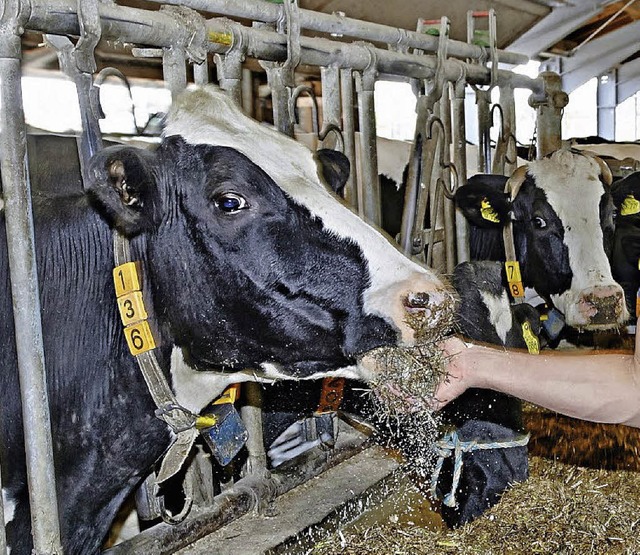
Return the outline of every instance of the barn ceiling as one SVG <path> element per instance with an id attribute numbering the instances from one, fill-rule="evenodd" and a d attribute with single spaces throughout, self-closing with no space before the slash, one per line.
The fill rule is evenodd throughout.
<path id="1" fill-rule="evenodd" d="M 436 19 L 446 15 L 451 23 L 451 37 L 457 40 L 467 41 L 467 11 L 471 9 L 480 11 L 492 8 L 496 11 L 498 47 L 523 54 L 544 62 L 544 68 L 556 71 L 562 75 L 565 91 L 570 92 L 593 77 L 605 74 L 613 75 L 620 90 L 620 102 L 640 88 L 640 0 L 422 0 L 410 2 L 383 0 L 354 1 L 350 0 L 298 0 L 301 8 L 327 13 L 342 12 L 348 17 L 413 30 L 420 19 Z M 35 47 L 41 43 L 41 37 L 28 36 L 24 38 L 28 49 L 24 60 L 29 66 L 45 68 L 56 65 L 55 57 Z M 121 51 L 111 52 L 108 47 L 103 47 L 98 54 L 104 64 L 130 63 L 125 60 Z M 140 59 L 132 69 L 141 76 L 158 75 L 160 68 L 156 59 L 154 67 L 146 67 Z M 141 0 L 118 0 L 118 3 L 157 9 L 159 5 Z M 478 18 L 476 24 L 479 29 L 487 24 Z"/>

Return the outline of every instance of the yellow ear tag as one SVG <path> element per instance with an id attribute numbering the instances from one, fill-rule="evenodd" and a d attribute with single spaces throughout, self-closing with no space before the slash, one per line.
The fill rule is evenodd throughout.
<path id="1" fill-rule="evenodd" d="M 483 219 L 496 223 L 501 222 L 497 213 L 490 204 L 489 200 L 486 197 L 482 199 L 480 209 L 481 215 Z"/>
<path id="2" fill-rule="evenodd" d="M 540 350 L 540 346 L 539 341 L 536 335 L 532 331 L 530 323 L 526 320 L 522 325 L 522 333 L 528 350 L 530 354 L 539 354 Z"/>
<path id="3" fill-rule="evenodd" d="M 225 390 L 213 403 L 214 405 L 225 404 L 234 404 L 240 393 L 240 384 L 238 383 L 229 385 Z"/>
<path id="4" fill-rule="evenodd" d="M 620 215 L 624 216 L 636 214 L 640 212 L 640 202 L 632 195 L 628 195 L 625 199 L 621 206 Z"/>

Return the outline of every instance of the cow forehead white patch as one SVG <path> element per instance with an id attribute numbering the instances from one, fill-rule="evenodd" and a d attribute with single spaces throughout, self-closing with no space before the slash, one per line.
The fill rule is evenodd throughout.
<path id="1" fill-rule="evenodd" d="M 339 237 L 350 239 L 360 247 L 369 266 L 371 284 L 364 295 L 366 308 L 370 292 L 383 290 L 417 273 L 423 274 L 428 281 L 439 284 L 438 278 L 429 270 L 410 261 L 379 231 L 366 224 L 323 185 L 318 174 L 318 167 L 311 151 L 304 145 L 246 116 L 230 97 L 221 92 L 217 86 L 189 89 L 179 96 L 170 110 L 164 132 L 165 136 L 180 136 L 189 144 L 207 144 L 231 147 L 245 155 L 265 171 L 282 190 L 296 202 L 303 206 L 322 221 L 325 229 Z"/>
<path id="2" fill-rule="evenodd" d="M 535 179 L 536 186 L 544 190 L 548 201 L 562 222 L 564 229 L 564 241 L 568 248 L 570 268 L 574 276 L 571 287 L 574 291 L 597 285 L 613 283 L 610 267 L 603 245 L 603 235 L 600 219 L 600 204 L 604 191 L 604 186 L 600 180 L 600 168 L 593 159 L 567 150 L 558 150 L 549 158 L 530 163 L 529 172 Z"/>

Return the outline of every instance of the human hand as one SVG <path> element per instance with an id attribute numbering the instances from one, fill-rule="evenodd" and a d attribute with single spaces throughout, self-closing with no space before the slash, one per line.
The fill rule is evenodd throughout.
<path id="1" fill-rule="evenodd" d="M 446 365 L 445 369 L 446 373 L 441 382 L 436 389 L 430 406 L 434 410 L 439 410 L 462 393 L 469 387 L 465 382 L 465 358 L 464 353 L 469 350 L 469 346 L 456 336 L 452 336 L 442 341 L 441 345 L 445 357 Z"/>

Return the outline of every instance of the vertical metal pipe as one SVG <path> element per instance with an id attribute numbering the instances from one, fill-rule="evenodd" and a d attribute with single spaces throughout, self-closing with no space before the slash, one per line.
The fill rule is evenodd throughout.
<path id="1" fill-rule="evenodd" d="M 205 59 L 202 63 L 193 63 L 192 66 L 193 67 L 194 83 L 199 86 L 202 86 L 209 83 L 209 73 L 208 60 Z"/>
<path id="2" fill-rule="evenodd" d="M 163 76 L 171 93 L 173 101 L 179 93 L 184 90 L 187 84 L 185 52 L 181 47 L 173 46 L 170 48 L 165 48 L 163 52 Z"/>
<path id="3" fill-rule="evenodd" d="M 504 169 L 504 174 L 509 176 L 514 172 L 517 167 L 517 152 L 515 139 L 516 133 L 516 114 L 514 92 L 513 86 L 509 85 L 500 86 L 500 105 L 502 106 L 503 120 L 502 124 L 503 128 L 504 137 L 507 142 Z"/>
<path id="4" fill-rule="evenodd" d="M 491 169 L 490 131 L 491 124 L 490 105 L 490 91 L 476 89 L 476 99 L 478 110 L 478 134 L 479 138 L 478 153 L 478 166 L 481 171 L 485 173 L 490 173 Z"/>
<path id="5" fill-rule="evenodd" d="M 453 154 L 453 163 L 456 168 L 460 182 L 459 186 L 466 182 L 467 176 L 466 139 L 465 108 L 465 81 L 459 81 L 454 86 L 454 97 L 452 101 L 452 132 Z M 460 213 L 457 210 L 455 216 L 457 263 L 468 261 L 470 257 L 469 238 L 469 226 L 465 217 Z"/>
<path id="6" fill-rule="evenodd" d="M 294 136 L 294 124 L 290 112 L 290 105 L 289 101 L 290 95 L 290 91 L 284 82 L 285 77 L 282 68 L 275 66 L 268 67 L 266 63 L 265 66 L 268 81 L 271 91 L 274 124 L 279 131 L 289 136 Z"/>
<path id="7" fill-rule="evenodd" d="M 361 143 L 361 162 L 363 186 L 363 198 L 361 199 L 364 217 L 369 222 L 381 227 L 382 220 L 381 199 L 381 193 L 378 173 L 376 125 L 374 96 L 375 78 L 370 70 L 366 70 L 359 75 L 357 92 Z"/>
<path id="8" fill-rule="evenodd" d="M 217 74 L 220 86 L 234 101 L 236 104 L 241 105 L 242 101 L 242 58 L 239 50 L 233 50 L 225 55 L 221 55 L 215 54 L 214 59 L 216 64 Z"/>
<path id="9" fill-rule="evenodd" d="M 350 162 L 350 174 L 345 187 L 345 199 L 353 208 L 357 209 L 358 205 L 357 177 L 356 158 L 355 136 L 354 113 L 353 105 L 354 99 L 353 77 L 351 69 L 342 69 L 340 72 L 340 81 L 342 108 L 342 125 L 345 151 L 344 153 L 348 158 Z"/>
<path id="10" fill-rule="evenodd" d="M 251 70 L 247 69 L 242 69 L 242 80 L 241 84 L 242 96 L 242 105 L 244 113 L 252 118 L 254 114 L 254 105 L 253 82 L 253 75 Z"/>
<path id="11" fill-rule="evenodd" d="M 444 210 L 445 250 L 445 258 L 446 270 L 448 274 L 452 274 L 456 263 L 456 245 L 455 222 L 455 206 L 453 200 L 443 195 Z M 450 87 L 448 83 L 445 83 L 443 88 L 442 95 L 440 102 L 440 117 L 443 123 L 445 131 L 445 137 L 442 138 L 445 142 L 443 151 L 444 155 L 442 162 L 446 165 L 450 162 L 452 138 L 452 115 L 451 110 Z M 443 176 L 446 186 L 450 186 L 452 178 L 451 171 L 446 168 L 443 172 Z"/>
<path id="12" fill-rule="evenodd" d="M 544 86 L 544 101 L 537 102 L 530 97 L 529 104 L 537 108 L 537 157 L 542 158 L 547 154 L 561 147 L 561 132 L 562 110 L 568 102 L 568 95 L 562 89 L 561 77 L 557 73 L 551 72 L 544 72 L 539 75 L 543 78 Z"/>
<path id="13" fill-rule="evenodd" d="M 244 403 L 240 410 L 242 419 L 248 431 L 248 437 L 246 446 L 249 455 L 245 467 L 246 473 L 253 473 L 265 470 L 267 465 L 267 457 L 264 444 L 263 432 L 262 411 L 263 404 L 261 384 L 253 382 L 246 382 L 243 384 L 244 396 Z"/>
<path id="14" fill-rule="evenodd" d="M 341 128 L 341 123 L 340 74 L 340 69 L 333 67 L 321 67 L 322 91 L 322 124 L 321 129 L 324 129 L 331 124 Z M 336 142 L 336 138 L 335 134 L 329 134 L 322 143 L 322 148 L 335 148 Z"/>
<path id="15" fill-rule="evenodd" d="M 47 392 L 34 233 L 30 186 L 27 167 L 26 134 L 21 94 L 20 37 L 16 36 L 17 45 L 15 57 L 7 56 L 5 48 L 0 59 L 0 119 L 2 131 L 0 138 L 1 166 L 9 263 L 22 405 L 27 469 L 34 549 L 35 554 L 62 553 L 61 546 L 53 458 L 50 417 Z"/>

